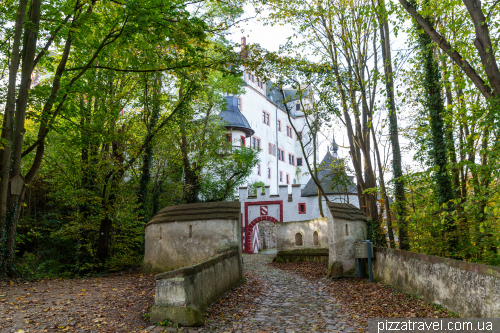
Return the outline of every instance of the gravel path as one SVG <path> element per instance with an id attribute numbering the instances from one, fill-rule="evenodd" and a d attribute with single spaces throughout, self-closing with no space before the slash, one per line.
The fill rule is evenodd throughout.
<path id="1" fill-rule="evenodd" d="M 248 311 L 245 317 L 240 318 L 229 324 L 227 319 L 221 322 L 217 320 L 207 322 L 205 326 L 196 330 L 190 329 L 191 332 L 284 332 L 358 332 L 355 328 L 348 324 L 348 320 L 341 313 L 340 308 L 330 294 L 321 290 L 326 284 L 322 281 L 311 281 L 272 267 L 266 264 L 272 261 L 273 256 L 260 254 L 253 255 L 244 255 L 244 262 L 245 270 L 249 270 L 260 276 L 267 285 L 267 291 L 259 298 L 252 300 L 257 305 Z"/>

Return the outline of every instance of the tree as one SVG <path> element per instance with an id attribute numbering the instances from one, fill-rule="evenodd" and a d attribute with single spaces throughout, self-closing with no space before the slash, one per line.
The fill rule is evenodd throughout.
<path id="1" fill-rule="evenodd" d="M 394 83 L 394 74 L 392 64 L 390 37 L 390 32 L 388 20 L 388 13 L 384 0 L 378 0 L 376 5 L 374 4 L 376 14 L 379 26 L 381 50 L 384 70 L 385 90 L 388 111 L 389 125 L 389 134 L 392 150 L 392 164 L 393 178 L 395 182 L 395 202 L 394 204 L 397 216 L 399 249 L 403 250 L 409 250 L 406 215 L 406 207 L 405 188 L 403 176 L 399 138 L 398 120 L 396 107 Z M 379 156 L 378 147 L 375 147 L 378 163 L 382 190 L 385 196 L 384 201 L 386 208 L 388 226 L 389 240 L 392 248 L 394 241 L 391 223 L 391 215 L 389 207 L 388 199 L 383 178 L 383 172 Z"/>
<path id="2" fill-rule="evenodd" d="M 225 64 L 238 60 L 228 46 L 220 46 L 221 52 L 218 57 L 207 57 L 207 33 L 212 27 L 188 11 L 184 1 L 163 1 L 151 0 L 133 3 L 64 1 L 59 1 L 44 9 L 38 0 L 31 2 L 20 0 L 18 5 L 13 7 L 17 16 L 13 17 L 10 12 L 2 12 L 2 21 L 13 27 L 12 44 L 2 44 L 4 66 L 11 57 L 2 135 L 1 165 L 0 198 L 0 244 L 1 254 L 0 265 L 3 271 L 12 274 L 16 228 L 27 187 L 32 183 L 41 167 L 44 157 L 49 133 L 57 127 L 59 119 L 67 116 L 67 103 L 80 88 L 80 83 L 90 69 L 124 73 L 171 71 L 181 68 L 191 68 L 202 69 L 217 68 L 224 71 Z M 139 149 L 137 154 L 126 160 L 121 144 L 116 140 L 109 146 L 117 168 L 108 174 L 104 205 L 114 202 L 114 194 L 106 191 L 115 187 L 127 169 L 133 164 L 157 132 L 153 132 L 144 139 L 145 146 Z M 38 127 L 37 139 L 31 142 L 25 142 L 26 115 L 33 115 Z M 105 217 L 97 254 L 101 260 L 106 257 L 109 223 Z M 21 193 L 10 193 L 10 179 L 18 177 L 23 173 L 24 186 Z M 43 81 L 34 92 L 31 79 L 37 76 Z M 240 3 L 230 11 L 232 19 L 241 9 Z M 19 66 L 21 71 L 19 88 L 16 81 Z M 38 103 L 32 104 L 28 102 L 35 97 Z M 118 136 L 125 130 L 116 128 Z M 209 2 L 211 7 L 217 7 L 216 3 Z M 166 125 L 160 121 L 158 127 Z M 157 45 L 157 49 L 148 46 Z"/>

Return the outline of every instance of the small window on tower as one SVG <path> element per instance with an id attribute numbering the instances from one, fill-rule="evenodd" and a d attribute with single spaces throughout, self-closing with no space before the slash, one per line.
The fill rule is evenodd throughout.
<path id="1" fill-rule="evenodd" d="M 257 166 L 257 173 L 260 177 L 261 173 L 261 166 L 259 163 Z"/>
<path id="2" fill-rule="evenodd" d="M 302 158 L 297 158 L 297 166 L 302 166 Z"/>
<path id="3" fill-rule="evenodd" d="M 271 179 L 271 168 L 268 168 L 268 179 Z"/>
<path id="4" fill-rule="evenodd" d="M 300 203 L 298 204 L 299 212 L 297 213 L 301 214 L 305 214 L 306 212 L 306 207 L 305 203 Z"/>
<path id="5" fill-rule="evenodd" d="M 300 104 L 296 104 L 296 109 L 297 111 L 300 110 L 301 106 Z"/>

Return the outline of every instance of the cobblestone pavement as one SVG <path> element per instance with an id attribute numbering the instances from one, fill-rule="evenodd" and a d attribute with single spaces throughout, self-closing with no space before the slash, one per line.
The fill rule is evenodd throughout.
<path id="1" fill-rule="evenodd" d="M 246 270 L 251 270 L 260 276 L 268 285 L 267 292 L 259 298 L 252 301 L 258 305 L 249 310 L 245 317 L 240 318 L 229 324 L 215 321 L 207 322 L 205 326 L 195 330 L 190 328 L 189 332 L 281 332 L 285 333 L 292 332 L 358 332 L 355 328 L 348 324 L 348 320 L 341 313 L 340 307 L 331 296 L 321 290 L 325 283 L 321 281 L 310 281 L 293 274 L 266 265 L 275 256 L 262 254 L 244 255 L 244 265 Z"/>

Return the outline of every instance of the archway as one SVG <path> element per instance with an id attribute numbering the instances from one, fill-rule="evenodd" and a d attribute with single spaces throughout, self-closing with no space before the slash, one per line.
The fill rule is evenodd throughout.
<path id="1" fill-rule="evenodd" d="M 248 226 L 246 230 L 246 234 L 245 236 L 248 241 L 247 242 L 247 246 L 245 246 L 245 251 L 246 253 L 253 254 L 256 247 L 258 248 L 255 243 L 255 242 L 259 240 L 251 236 L 255 236 L 254 233 L 254 228 L 256 224 L 262 221 L 267 221 L 271 222 L 275 225 L 278 220 L 270 216 L 262 216 L 253 220 Z"/>

